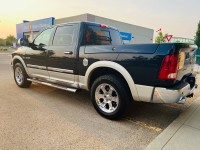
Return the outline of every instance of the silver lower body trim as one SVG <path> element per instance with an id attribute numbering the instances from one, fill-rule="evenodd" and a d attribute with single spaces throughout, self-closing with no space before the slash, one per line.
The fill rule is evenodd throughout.
<path id="1" fill-rule="evenodd" d="M 150 102 L 151 101 L 152 95 L 154 88 L 155 87 L 142 85 L 135 84 L 137 91 L 138 95 L 138 99 L 135 101 L 139 101 Z"/>
<path id="2" fill-rule="evenodd" d="M 47 69 L 46 66 L 41 66 L 37 65 L 27 64 L 27 67 L 33 68 L 46 70 Z"/>
<path id="3" fill-rule="evenodd" d="M 73 73 L 73 70 L 63 69 L 50 67 L 47 67 L 48 70 L 53 71 L 64 73 Z"/>
<path id="4" fill-rule="evenodd" d="M 70 88 L 58 85 L 51 83 L 49 83 L 37 80 L 28 78 L 27 80 L 30 81 L 41 84 L 52 87 L 64 90 L 75 93 L 77 90 L 78 89 Z"/>

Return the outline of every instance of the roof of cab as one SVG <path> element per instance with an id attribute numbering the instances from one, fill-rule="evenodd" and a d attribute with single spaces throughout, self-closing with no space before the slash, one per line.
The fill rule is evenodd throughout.
<path id="1" fill-rule="evenodd" d="M 52 25 L 55 26 L 63 25 L 70 24 L 76 24 L 74 23 L 79 24 L 84 24 L 91 25 L 100 26 L 101 23 L 97 23 L 84 21 L 79 21 L 75 22 L 69 22 L 60 24 Z M 108 28 L 118 30 L 117 28 L 110 26 L 108 26 Z M 104 25 L 103 23 L 102 25 Z"/>

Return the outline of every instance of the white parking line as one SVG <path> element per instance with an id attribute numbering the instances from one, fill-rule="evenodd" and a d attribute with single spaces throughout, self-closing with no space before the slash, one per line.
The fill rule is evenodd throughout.
<path id="1" fill-rule="evenodd" d="M 13 56 L 9 53 L 0 53 L 0 55 L 3 54 L 1 55 Z"/>

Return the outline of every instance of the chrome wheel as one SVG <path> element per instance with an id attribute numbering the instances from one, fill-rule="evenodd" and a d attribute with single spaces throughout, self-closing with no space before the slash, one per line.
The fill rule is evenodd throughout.
<path id="1" fill-rule="evenodd" d="M 118 94 L 116 90 L 111 85 L 104 83 L 102 84 L 101 84 L 96 88 L 95 95 L 95 99 L 98 106 L 101 110 L 107 113 L 111 113 L 115 111 L 118 108 L 119 100 Z"/>
<path id="2" fill-rule="evenodd" d="M 22 70 L 20 67 L 16 67 L 15 70 L 15 78 L 16 82 L 20 85 L 22 84 L 24 79 L 23 75 Z"/>

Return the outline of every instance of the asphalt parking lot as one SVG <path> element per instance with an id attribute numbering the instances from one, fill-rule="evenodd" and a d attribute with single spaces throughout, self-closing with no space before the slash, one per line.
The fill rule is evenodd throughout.
<path id="1" fill-rule="evenodd" d="M 13 77 L 13 73 L 10 65 L 11 59 L 11 52 L 0 52 L 0 133 L 0 149 L 13 149 L 17 150 L 28 149 L 120 149 L 145 149 L 148 144 L 157 136 L 175 119 L 185 110 L 198 95 L 183 105 L 177 104 L 154 104 L 138 102 L 132 104 L 130 111 L 124 115 L 122 119 L 116 121 L 112 121 L 102 118 L 94 109 L 90 100 L 89 92 L 84 91 L 80 91 L 77 93 L 72 93 L 33 83 L 29 89 L 20 89 L 15 83 Z"/>

